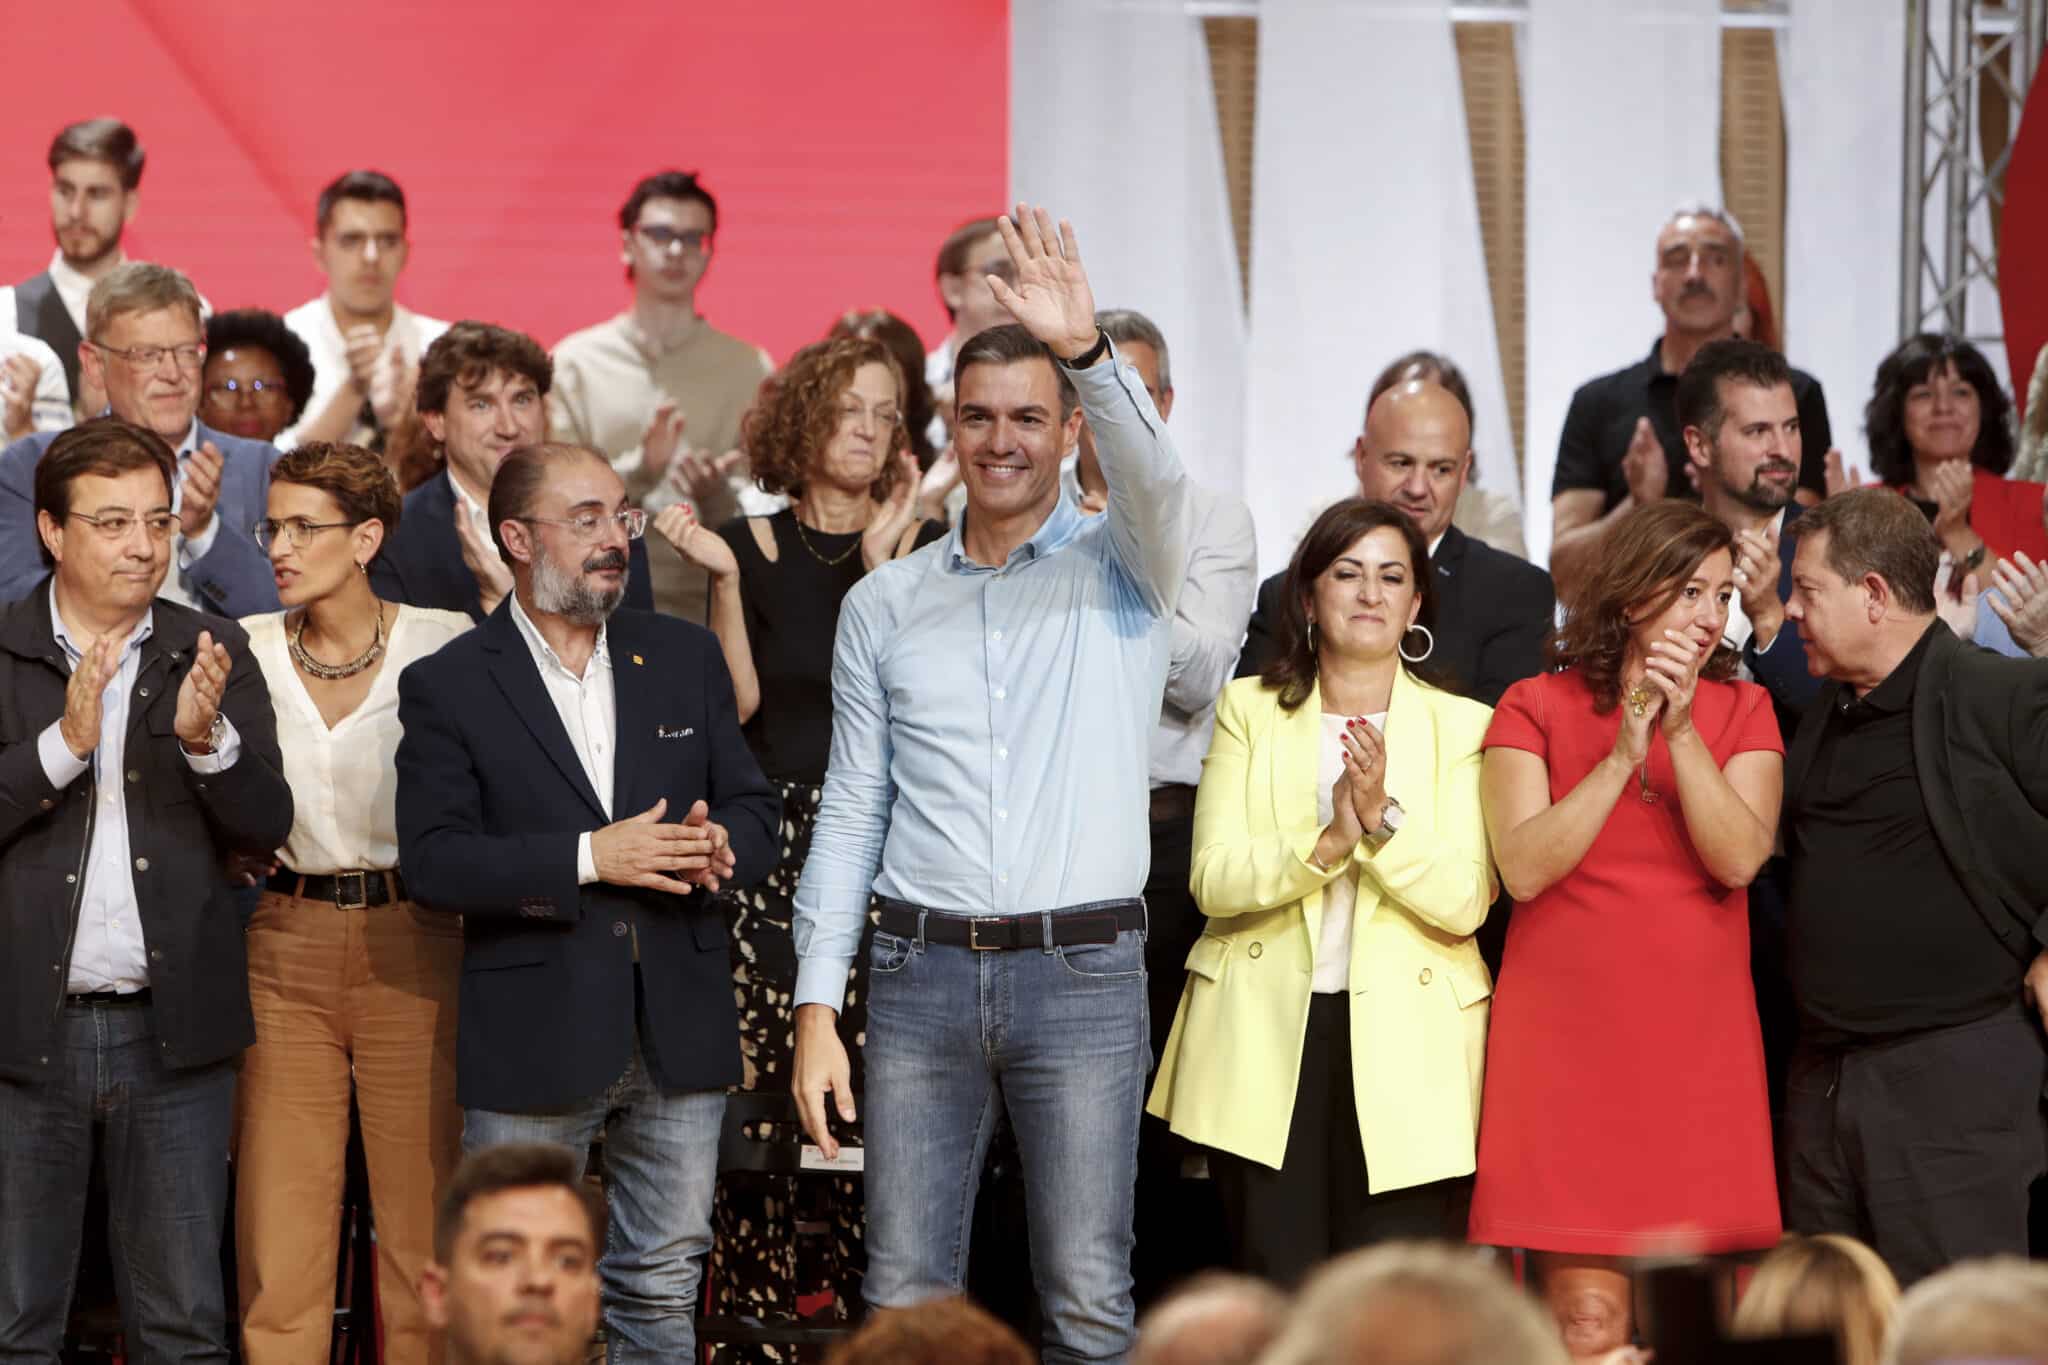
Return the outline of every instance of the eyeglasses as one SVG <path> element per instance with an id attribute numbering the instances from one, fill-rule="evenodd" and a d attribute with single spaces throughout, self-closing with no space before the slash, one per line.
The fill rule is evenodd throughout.
<path id="1" fill-rule="evenodd" d="M 638 226 L 635 230 L 647 246 L 658 252 L 673 254 L 683 250 L 692 253 L 700 252 L 712 237 L 711 231 L 692 229 L 680 230 L 661 225 Z"/>
<path id="2" fill-rule="evenodd" d="M 314 523 L 298 517 L 282 520 L 264 518 L 255 523 L 251 531 L 259 547 L 267 553 L 281 531 L 286 536 L 292 548 L 303 549 L 318 532 L 330 529 L 350 528 L 362 524 L 358 520 L 330 523 Z"/>
<path id="3" fill-rule="evenodd" d="M 253 402 L 267 397 L 288 398 L 287 387 L 283 380 L 266 380 L 262 379 L 242 380 L 229 379 L 206 386 L 205 393 L 208 398 L 224 403 L 229 403 L 245 398 Z"/>
<path id="4" fill-rule="evenodd" d="M 561 526 L 570 528 L 577 538 L 585 542 L 595 542 L 607 523 L 617 526 L 632 541 L 643 537 L 647 523 L 647 513 L 641 508 L 628 508 L 612 514 L 587 512 L 572 518 L 513 517 L 523 523 Z"/>
<path id="5" fill-rule="evenodd" d="M 156 370 L 166 357 L 174 357 L 180 370 L 198 370 L 206 353 L 205 342 L 188 343 L 170 347 L 156 346 L 144 346 L 122 349 L 91 342 L 95 348 L 109 355 L 119 357 L 137 372 L 146 373 Z"/>
<path id="6" fill-rule="evenodd" d="M 176 515 L 169 512 L 156 512 L 139 517 L 129 512 L 116 512 L 98 516 L 76 511 L 66 514 L 92 525 L 103 539 L 114 543 L 126 539 L 138 522 L 145 526 L 153 540 L 168 540 L 178 523 Z"/>
<path id="7" fill-rule="evenodd" d="M 839 422 L 842 427 L 850 427 L 869 419 L 884 430 L 895 429 L 901 418 L 900 412 L 894 405 L 882 406 L 868 409 L 856 401 L 841 403 L 839 410 Z"/>

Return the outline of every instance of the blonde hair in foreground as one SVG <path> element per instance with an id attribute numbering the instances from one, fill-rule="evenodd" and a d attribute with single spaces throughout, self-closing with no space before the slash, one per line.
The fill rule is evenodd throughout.
<path id="1" fill-rule="evenodd" d="M 1884 1365 L 1927 1365 L 1946 1360 L 2048 1360 L 2048 1265 L 2013 1255 L 1960 1262 L 1914 1285 L 1903 1297 Z"/>
<path id="2" fill-rule="evenodd" d="M 1840 1365 L 1879 1365 L 1887 1334 L 1897 1313 L 1901 1290 L 1890 1270 L 1871 1248 L 1852 1238 L 1831 1234 L 1789 1238 L 1762 1259 L 1733 1318 L 1732 1335 L 1748 1339 L 1798 1335 L 1833 1335 Z"/>
<path id="3" fill-rule="evenodd" d="M 1391 1242 L 1339 1257 L 1310 1278 L 1301 1292 L 1291 1323 L 1260 1365 L 1570 1365 L 1554 1323 L 1531 1297 L 1473 1250 L 1444 1244 Z"/>

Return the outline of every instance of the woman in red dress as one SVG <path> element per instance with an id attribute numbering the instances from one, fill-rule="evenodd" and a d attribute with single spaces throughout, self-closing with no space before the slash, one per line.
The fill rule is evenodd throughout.
<path id="1" fill-rule="evenodd" d="M 1555 671 L 1517 684 L 1503 696 L 1486 741 L 1482 796 L 1501 878 L 1516 900 L 1495 998 L 1469 1235 L 1473 1241 L 1553 1253 L 1551 1268 L 1594 1258 L 1770 1247 L 1780 1235 L 1762 1052 L 1751 981 L 1745 887 L 1771 852 L 1782 788 L 1782 743 L 1766 692 L 1734 677 L 1738 659 L 1720 643 L 1734 589 L 1730 531 L 1692 504 L 1662 500 L 1634 512 L 1609 532 L 1598 569 L 1585 581 L 1549 647 Z"/>

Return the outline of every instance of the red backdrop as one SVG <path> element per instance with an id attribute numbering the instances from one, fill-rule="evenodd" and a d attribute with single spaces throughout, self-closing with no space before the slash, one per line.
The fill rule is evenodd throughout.
<path id="1" fill-rule="evenodd" d="M 2048 341 L 2048 79 L 2037 78 L 2030 90 L 2006 172 L 2005 197 L 1998 265 L 2005 344 L 2016 401 L 2025 404 L 2037 356 Z"/>
<path id="2" fill-rule="evenodd" d="M 25 2 L 10 6 L 7 37 L 16 75 L 0 86 L 0 283 L 37 273 L 51 254 L 44 159 L 49 139 L 65 122 L 111 112 L 132 123 L 149 153 L 139 214 L 124 243 L 130 254 L 184 268 L 217 308 L 262 304 L 283 312 L 322 288 L 306 247 L 318 188 L 346 168 L 388 171 L 408 192 L 413 253 L 399 297 L 425 313 L 499 321 L 553 341 L 624 306 L 615 213 L 634 180 L 656 168 L 696 169 L 720 202 L 720 238 L 699 305 L 716 324 L 785 356 L 849 307 L 890 306 L 935 342 L 946 326 L 930 280 L 936 246 L 959 220 L 1000 209 L 1006 186 L 1008 27 L 1006 0 L 892 0 L 872 7 L 825 0 L 687 0 L 681 4 L 354 0 L 333 4 Z"/>

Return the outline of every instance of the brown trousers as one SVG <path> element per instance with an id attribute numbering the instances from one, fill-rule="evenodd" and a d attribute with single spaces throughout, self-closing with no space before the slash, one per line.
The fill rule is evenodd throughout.
<path id="1" fill-rule="evenodd" d="M 384 1331 L 383 1359 L 393 1365 L 440 1365 L 443 1350 L 424 1320 L 417 1287 L 422 1268 L 431 1257 L 435 1203 L 459 1156 L 461 1117 L 455 1098 L 456 1001 L 462 950 L 460 921 L 404 902 L 353 910 L 267 891 L 248 927 L 247 946 L 257 1041 L 245 1054 L 238 1092 L 236 1235 L 244 1356 L 250 1365 L 324 1365 L 329 1359 L 351 1082 L 360 1114 L 378 1252 L 377 1292 Z"/>

